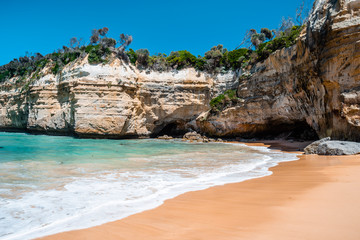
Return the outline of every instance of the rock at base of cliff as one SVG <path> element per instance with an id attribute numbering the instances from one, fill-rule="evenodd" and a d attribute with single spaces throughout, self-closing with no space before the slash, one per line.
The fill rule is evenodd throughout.
<path id="1" fill-rule="evenodd" d="M 195 132 L 189 132 L 184 135 L 183 138 L 184 141 L 197 142 L 209 143 L 210 142 L 224 142 L 224 141 L 220 139 L 216 140 L 212 138 L 208 138 L 205 136 L 203 136 L 194 131 Z"/>
<path id="2" fill-rule="evenodd" d="M 166 140 L 170 140 L 174 138 L 173 137 L 166 135 L 162 135 L 164 136 L 159 136 L 158 139 Z"/>
<path id="3" fill-rule="evenodd" d="M 360 152 L 360 143 L 355 142 L 343 141 L 331 141 L 330 138 L 326 138 L 315 142 L 311 144 L 304 149 L 305 154 L 309 154 L 330 155 L 352 155 L 359 154 Z"/>
<path id="4" fill-rule="evenodd" d="M 183 136 L 184 141 L 185 140 L 196 141 L 202 140 L 203 137 L 199 134 L 195 132 L 189 132 L 187 133 Z"/>

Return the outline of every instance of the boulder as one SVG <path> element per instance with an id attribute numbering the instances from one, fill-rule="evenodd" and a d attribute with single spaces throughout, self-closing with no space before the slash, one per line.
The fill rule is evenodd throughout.
<path id="1" fill-rule="evenodd" d="M 195 132 L 190 132 L 186 133 L 183 137 L 184 140 L 197 141 L 202 141 L 203 139 L 203 137 L 199 134 L 194 131 Z"/>
<path id="2" fill-rule="evenodd" d="M 316 141 L 312 143 L 306 147 L 305 148 L 304 150 L 305 154 L 317 154 L 318 146 L 322 143 L 328 141 L 329 141 L 332 139 L 329 137 L 325 138 L 324 138 L 320 140 Z"/>
<path id="3" fill-rule="evenodd" d="M 315 142 L 311 144 L 304 149 L 305 154 L 309 154 L 330 155 L 352 155 L 359 154 L 360 152 L 360 143 L 356 142 L 344 141 L 331 141 L 330 138 L 326 138 Z"/>
<path id="4" fill-rule="evenodd" d="M 360 152 L 360 143 L 355 142 L 341 141 L 328 141 L 321 143 L 318 147 L 318 153 L 316 154 L 323 155 L 352 155 L 359 154 Z"/>
<path id="5" fill-rule="evenodd" d="M 170 140 L 174 138 L 173 137 L 166 135 L 162 135 L 164 136 L 159 136 L 158 139 L 166 140 Z"/>

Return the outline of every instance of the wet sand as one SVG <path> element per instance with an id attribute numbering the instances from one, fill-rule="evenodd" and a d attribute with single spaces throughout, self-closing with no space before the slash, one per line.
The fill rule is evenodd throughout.
<path id="1" fill-rule="evenodd" d="M 327 240 L 334 239 L 359 240 L 360 234 L 360 156 L 334 156 L 300 155 L 300 160 L 282 163 L 270 170 L 274 172 L 271 176 L 250 180 L 244 182 L 214 187 L 201 191 L 189 192 L 167 201 L 160 207 L 130 216 L 124 219 L 88 229 L 65 232 L 40 239 L 62 240 L 99 239 L 155 240 L 168 239 L 216 239 L 221 240 L 228 239 L 302 239 Z M 273 147 L 284 150 L 292 150 L 303 147 L 296 143 L 289 143 L 265 142 Z M 264 145 L 258 142 L 254 145 Z"/>

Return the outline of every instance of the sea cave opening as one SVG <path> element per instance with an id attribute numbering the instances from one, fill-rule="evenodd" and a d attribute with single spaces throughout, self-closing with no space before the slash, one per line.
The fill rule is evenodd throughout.
<path id="1" fill-rule="evenodd" d="M 185 126 L 186 122 L 184 121 L 175 121 L 173 122 L 165 123 L 162 125 L 158 126 L 158 127 L 154 132 L 154 134 L 150 137 L 155 137 L 162 136 L 166 135 L 174 137 L 181 137 L 186 133 L 189 131 L 191 131 L 191 129 L 187 129 Z"/>

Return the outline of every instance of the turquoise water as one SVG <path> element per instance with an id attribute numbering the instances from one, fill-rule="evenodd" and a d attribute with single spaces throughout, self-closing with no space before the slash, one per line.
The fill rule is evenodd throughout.
<path id="1" fill-rule="evenodd" d="M 248 147 L 240 144 L 222 144 L 218 143 L 202 144 L 189 143 L 178 140 L 167 141 L 163 140 L 117 140 L 77 139 L 69 137 L 30 135 L 19 133 L 0 133 L 0 239 L 29 239 L 63 231 L 88 227 L 123 218 L 132 214 L 161 205 L 163 201 L 188 191 L 198 190 L 231 182 L 239 182 L 247 179 L 269 175 L 268 168 L 282 161 L 295 160 L 295 155 L 269 151 L 265 148 Z"/>

